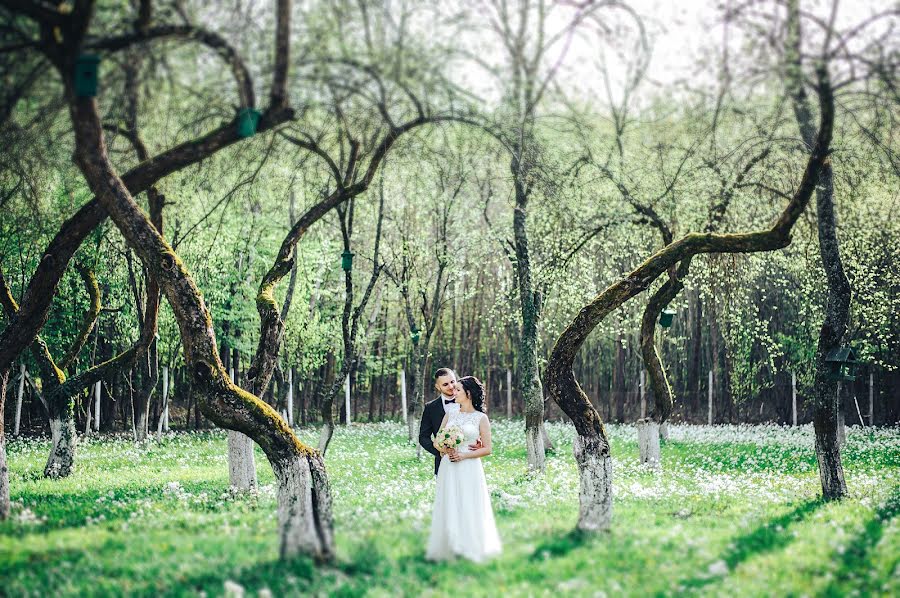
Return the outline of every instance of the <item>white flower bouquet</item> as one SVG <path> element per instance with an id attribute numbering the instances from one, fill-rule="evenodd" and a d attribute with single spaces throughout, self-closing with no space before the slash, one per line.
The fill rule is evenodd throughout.
<path id="1" fill-rule="evenodd" d="M 465 436 L 461 428 L 455 425 L 451 425 L 439 430 L 436 436 L 435 441 L 436 445 L 441 449 L 445 450 L 459 448 L 465 440 Z"/>

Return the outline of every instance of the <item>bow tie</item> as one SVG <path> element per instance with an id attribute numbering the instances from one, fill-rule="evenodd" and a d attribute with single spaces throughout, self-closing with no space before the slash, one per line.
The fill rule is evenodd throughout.
<path id="1" fill-rule="evenodd" d="M 444 400 L 444 404 L 447 405 L 451 404 L 455 404 L 455 399 L 451 399 L 449 400 Z"/>

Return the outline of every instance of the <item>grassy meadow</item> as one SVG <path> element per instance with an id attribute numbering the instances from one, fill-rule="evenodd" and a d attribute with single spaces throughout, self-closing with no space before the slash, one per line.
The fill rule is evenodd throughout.
<path id="1" fill-rule="evenodd" d="M 63 481 L 41 479 L 49 444 L 47 440 L 11 440 L 8 445 L 13 515 L 0 525 L 0 594 L 11 596 L 374 596 L 888 596 L 900 593 L 900 430 L 850 428 L 843 458 L 851 497 L 840 503 L 820 502 L 811 426 L 672 426 L 669 441 L 663 445 L 663 471 L 655 472 L 638 463 L 635 430 L 630 426 L 609 426 L 614 458 L 614 526 L 610 532 L 588 539 L 570 533 L 576 520 L 578 476 L 572 456 L 573 427 L 552 423 L 549 432 L 557 447 L 543 476 L 527 475 L 521 421 L 494 421 L 495 453 L 484 462 L 505 553 L 485 566 L 459 562 L 436 565 L 423 560 L 434 485 L 429 455 L 418 461 L 400 423 L 360 424 L 338 428 L 326 462 L 333 488 L 338 557 L 333 565 L 318 567 L 306 559 L 278 562 L 273 475 L 261 453 L 256 454 L 261 488 L 254 496 L 229 493 L 224 432 L 175 433 L 139 445 L 122 436 L 81 440 L 76 473 Z M 313 443 L 318 430 L 310 428 L 298 432 L 304 441 Z"/>

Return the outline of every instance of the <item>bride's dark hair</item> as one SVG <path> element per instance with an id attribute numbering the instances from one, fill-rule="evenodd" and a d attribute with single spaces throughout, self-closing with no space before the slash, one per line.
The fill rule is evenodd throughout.
<path id="1" fill-rule="evenodd" d="M 485 394 L 484 386 L 480 380 L 473 376 L 466 376 L 459 379 L 459 381 L 462 385 L 464 390 L 468 393 L 471 399 L 474 409 L 481 412 L 485 412 L 484 406 Z"/>

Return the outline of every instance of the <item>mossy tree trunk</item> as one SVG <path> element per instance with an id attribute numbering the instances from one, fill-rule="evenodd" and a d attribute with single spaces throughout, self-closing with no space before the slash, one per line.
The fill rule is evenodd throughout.
<path id="1" fill-rule="evenodd" d="M 75 160 L 91 189 L 162 290 L 170 304 L 180 328 L 186 366 L 189 370 L 200 409 L 218 425 L 246 433 L 259 444 L 269 459 L 278 480 L 278 513 L 282 557 L 302 553 L 324 559 L 333 556 L 333 540 L 330 491 L 322 459 L 316 452 L 301 443 L 274 410 L 256 397 L 231 383 L 219 358 L 210 314 L 196 285 L 179 258 L 134 201 L 127 186 L 119 177 L 109 160 L 95 99 L 75 97 L 72 77 L 74 63 L 92 16 L 92 6 L 78 6 L 69 14 L 60 16 L 41 10 L 30 12 L 42 29 L 43 50 L 57 70 L 63 82 L 75 137 Z M 291 2 L 279 0 L 276 48 L 286 49 Z M 56 25 L 64 31 L 61 43 L 51 32 Z M 275 65 L 287 70 L 288 60 L 278 57 Z M 275 73 L 274 81 L 284 83 L 287 73 Z M 273 90 L 272 97 L 287 97 L 283 90 Z"/>
<path id="2" fill-rule="evenodd" d="M 575 452 L 581 483 L 578 529 L 590 531 L 606 528 L 610 525 L 612 505 L 612 483 L 608 440 L 599 414 L 592 405 L 575 378 L 574 361 L 586 338 L 612 311 L 647 288 L 656 279 L 676 264 L 700 253 L 744 253 L 770 251 L 786 247 L 790 242 L 792 228 L 808 204 L 818 182 L 829 152 L 832 135 L 834 103 L 825 66 L 818 69 L 818 94 L 820 102 L 820 121 L 817 137 L 798 187 L 771 229 L 746 233 L 691 233 L 667 245 L 652 255 L 634 270 L 608 287 L 581 310 L 556 341 L 548 363 L 546 376 L 548 393 L 573 421 L 577 433 Z"/>

